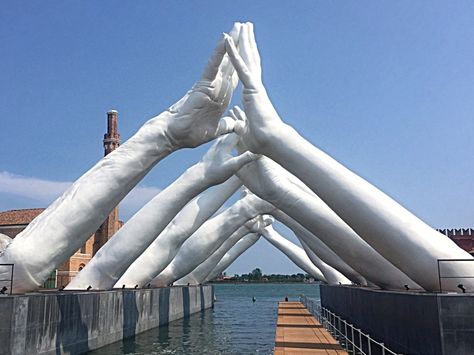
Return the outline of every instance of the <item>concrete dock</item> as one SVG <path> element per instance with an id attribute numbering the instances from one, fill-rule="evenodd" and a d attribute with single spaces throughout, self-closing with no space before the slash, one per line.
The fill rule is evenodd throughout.
<path id="1" fill-rule="evenodd" d="M 301 302 L 279 302 L 278 311 L 278 317 L 276 330 L 274 355 L 319 354 L 329 354 L 333 355 L 340 354 L 348 354 L 330 334 L 322 326 L 308 310 L 304 306 Z"/>
<path id="2" fill-rule="evenodd" d="M 136 335 L 147 330 L 167 324 L 171 321 L 185 317 L 213 306 L 213 288 L 209 285 L 201 286 L 175 287 L 143 289 L 119 289 L 107 291 L 65 291 L 6 296 L 0 296 L 0 355 L 40 354 L 45 355 L 70 354 L 78 354 L 87 352 L 126 338 L 132 338 Z"/>

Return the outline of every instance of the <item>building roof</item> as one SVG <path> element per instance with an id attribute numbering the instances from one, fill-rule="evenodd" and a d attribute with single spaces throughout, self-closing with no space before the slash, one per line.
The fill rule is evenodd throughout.
<path id="1" fill-rule="evenodd" d="M 8 211 L 0 212 L 0 225 L 20 225 L 24 224 L 24 225 L 28 224 L 42 212 L 46 209 L 44 208 L 35 208 L 31 209 L 11 210 Z"/>

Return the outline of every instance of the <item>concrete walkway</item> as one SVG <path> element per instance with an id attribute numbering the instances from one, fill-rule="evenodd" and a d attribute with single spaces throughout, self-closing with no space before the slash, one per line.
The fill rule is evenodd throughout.
<path id="1" fill-rule="evenodd" d="M 279 302 L 274 354 L 277 355 L 316 354 L 329 354 L 333 355 L 340 354 L 348 354 L 339 344 L 322 326 L 308 310 L 304 306 L 301 302 Z"/>

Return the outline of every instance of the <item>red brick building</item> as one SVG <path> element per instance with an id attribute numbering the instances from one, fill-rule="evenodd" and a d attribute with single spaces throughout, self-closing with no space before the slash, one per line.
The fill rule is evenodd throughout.
<path id="1" fill-rule="evenodd" d="M 470 228 L 464 229 L 436 229 L 441 233 L 447 236 L 451 239 L 461 248 L 469 253 L 474 256 L 474 229 Z"/>
<path id="2" fill-rule="evenodd" d="M 116 207 L 99 228 L 74 255 L 61 265 L 55 271 L 45 286 L 53 288 L 67 285 L 72 279 L 91 259 L 95 254 L 116 232 L 124 223 L 119 220 L 118 207 Z M 13 238 L 26 228 L 28 224 L 42 212 L 46 209 L 44 208 L 35 208 L 31 209 L 12 210 L 0 212 L 0 233 L 1 233 Z M 120 145 L 120 135 L 118 132 L 118 116 L 117 111 L 112 110 L 107 113 L 107 132 L 104 136 L 103 142 L 104 148 L 104 156 L 110 153 Z"/>

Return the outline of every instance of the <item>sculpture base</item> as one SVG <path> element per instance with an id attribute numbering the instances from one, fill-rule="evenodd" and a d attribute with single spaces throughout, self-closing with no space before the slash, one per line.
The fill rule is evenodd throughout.
<path id="1" fill-rule="evenodd" d="M 474 347 L 474 294 L 453 294 L 421 293 L 386 291 L 352 287 L 321 285 L 321 304 L 379 342 L 383 342 L 390 349 L 398 353 L 411 354 L 472 354 Z"/>
<path id="2" fill-rule="evenodd" d="M 54 292 L 7 296 L 0 296 L 0 354 L 27 354 L 40 353 L 44 354 L 71 353 L 79 353 L 95 349 L 187 316 L 213 306 L 213 287 L 209 285 L 197 286 L 131 290 L 120 290 L 89 292 Z"/>

